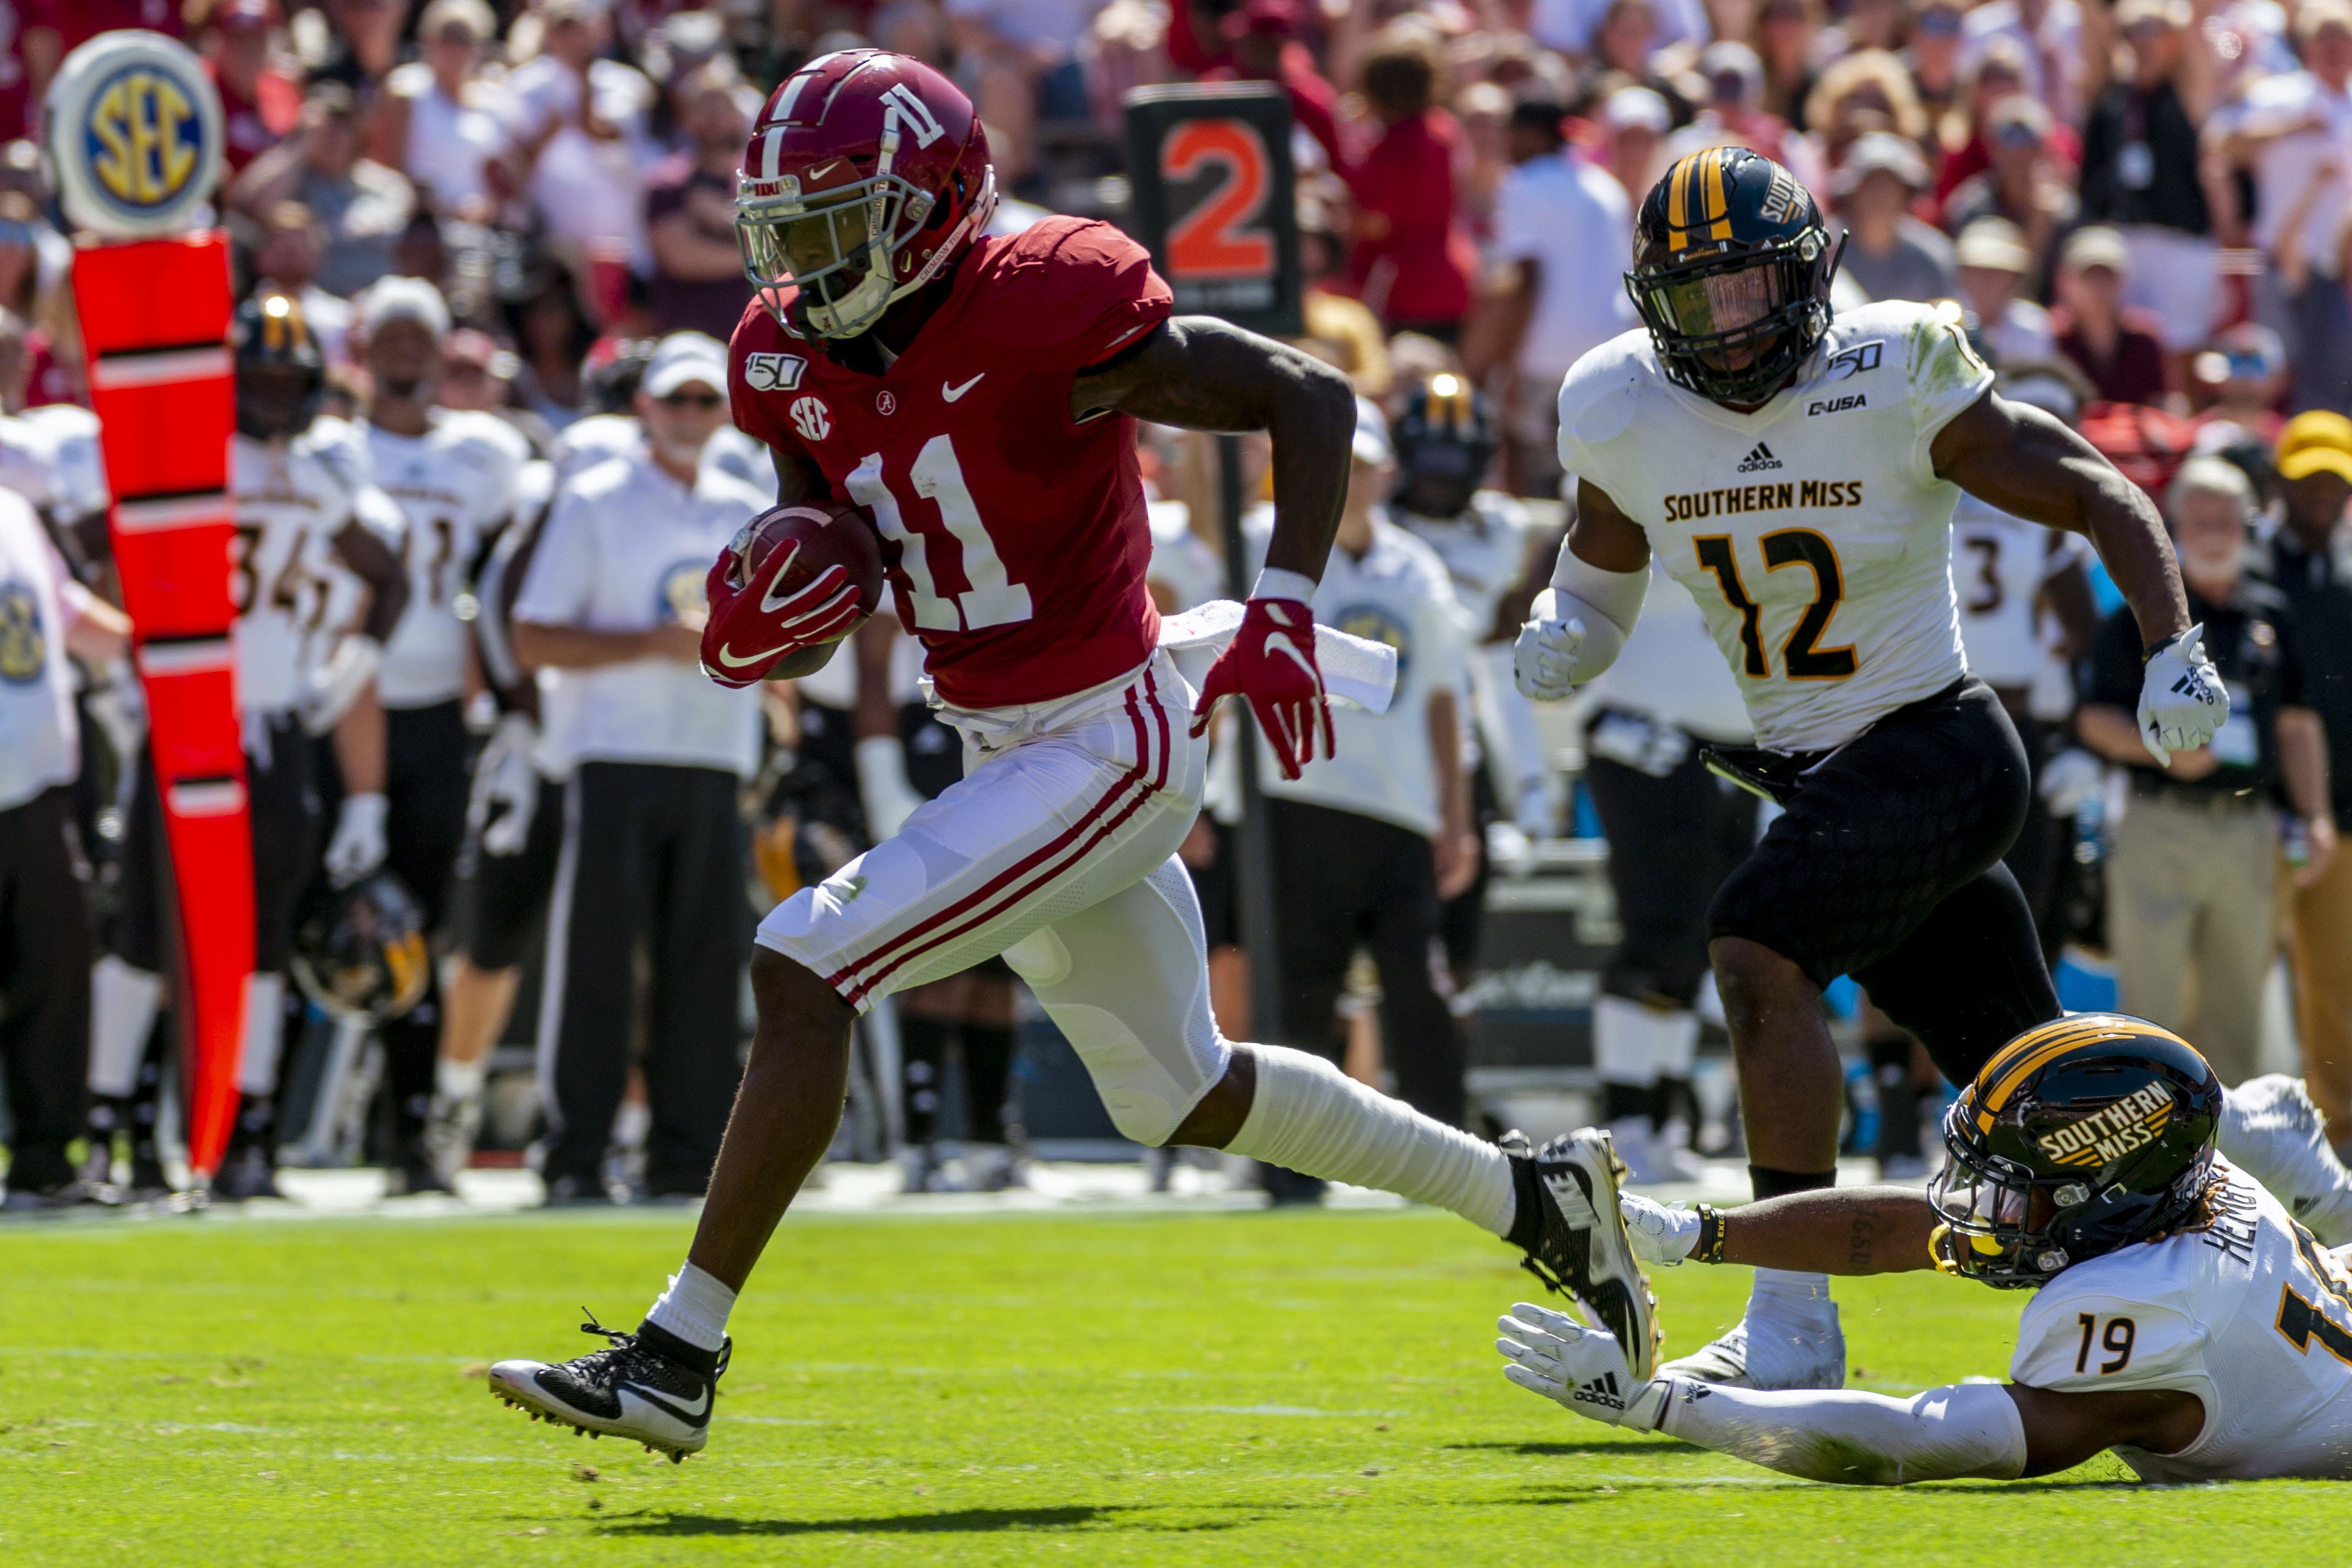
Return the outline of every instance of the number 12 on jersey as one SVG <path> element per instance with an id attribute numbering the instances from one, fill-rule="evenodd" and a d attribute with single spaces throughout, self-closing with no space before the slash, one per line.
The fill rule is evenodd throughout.
<path id="1" fill-rule="evenodd" d="M 899 500 L 882 476 L 883 455 L 868 454 L 845 481 L 853 500 L 871 511 L 880 533 L 901 545 L 900 564 L 908 578 L 915 631 L 970 631 L 1028 621 L 1034 613 L 1029 588 L 1012 581 L 967 485 L 950 436 L 942 433 L 923 444 L 908 474 L 916 496 L 935 503 L 945 528 L 961 548 L 961 567 L 969 586 L 951 600 L 938 592 L 927 533 L 908 525 Z"/>
<path id="2" fill-rule="evenodd" d="M 1810 569 L 1815 582 L 1815 596 L 1781 647 L 1781 664 L 1787 678 L 1801 680 L 1837 680 L 1852 676 L 1859 666 L 1852 645 L 1822 650 L 1817 644 L 1843 598 L 1843 572 L 1834 548 L 1825 537 L 1811 529 L 1789 528 L 1764 535 L 1759 541 L 1767 572 L 1795 565 Z M 1749 679 L 1767 679 L 1771 672 L 1760 632 L 1761 608 L 1745 590 L 1730 536 L 1711 534 L 1693 539 L 1698 565 L 1715 577 L 1725 599 L 1741 616 L 1742 670 Z"/>

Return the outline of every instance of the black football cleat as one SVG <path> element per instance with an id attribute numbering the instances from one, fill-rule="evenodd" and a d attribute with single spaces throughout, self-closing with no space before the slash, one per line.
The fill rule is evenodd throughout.
<path id="1" fill-rule="evenodd" d="M 636 1442 L 677 1462 L 704 1448 L 718 1380 L 724 1374 L 731 1353 L 731 1339 L 714 1353 L 703 1351 L 648 1322 L 632 1334 L 604 1328 L 591 1314 L 581 1331 L 607 1339 L 606 1347 L 559 1364 L 520 1359 L 497 1362 L 487 1376 L 493 1396 L 537 1418 L 567 1425 L 590 1437 L 614 1436 Z"/>
<path id="2" fill-rule="evenodd" d="M 1571 1296 L 1617 1340 L 1637 1381 L 1653 1376 L 1660 1337 L 1654 1298 L 1634 1256 L 1617 1197 L 1627 1174 L 1606 1131 L 1588 1128 L 1553 1139 L 1539 1150 L 1531 1150 L 1525 1135 L 1514 1131 L 1498 1142 L 1511 1161 L 1518 1212 L 1508 1241 L 1526 1253 L 1521 1264 L 1553 1291 Z"/>

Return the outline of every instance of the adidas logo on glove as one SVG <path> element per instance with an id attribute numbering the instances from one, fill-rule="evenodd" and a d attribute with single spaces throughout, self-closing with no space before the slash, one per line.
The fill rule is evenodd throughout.
<path id="1" fill-rule="evenodd" d="M 1577 1387 L 1572 1394 L 1573 1401 L 1601 1406 L 1620 1412 L 1626 1408 L 1626 1402 L 1622 1394 L 1619 1378 L 1612 1372 L 1604 1374 L 1589 1384 Z"/>

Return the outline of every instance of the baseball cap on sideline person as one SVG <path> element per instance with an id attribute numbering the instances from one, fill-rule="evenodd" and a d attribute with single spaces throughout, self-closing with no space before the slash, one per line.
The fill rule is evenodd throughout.
<path id="1" fill-rule="evenodd" d="M 2281 477 L 2293 482 L 2320 472 L 2330 472 L 2352 482 L 2352 420 L 2330 411 L 2312 410 L 2294 417 L 2282 431 L 2277 446 L 2277 470 Z"/>
<path id="2" fill-rule="evenodd" d="M 361 319 L 363 331 L 371 335 L 391 321 L 405 319 L 425 327 L 436 341 L 445 338 L 452 328 L 452 318 L 443 296 L 435 285 L 423 278 L 393 275 L 382 277 L 367 290 L 362 305 Z"/>
<path id="3" fill-rule="evenodd" d="M 698 331 L 677 331 L 656 341 L 641 382 L 642 391 L 653 398 L 668 397 L 686 385 L 700 382 L 724 395 L 728 382 L 727 350 L 713 338 Z"/>
<path id="4" fill-rule="evenodd" d="M 2032 269 L 2032 253 L 2021 228 L 2010 220 L 1997 216 L 1985 216 L 1971 221 L 1961 230 L 1954 246 L 1957 266 L 2024 276 Z"/>

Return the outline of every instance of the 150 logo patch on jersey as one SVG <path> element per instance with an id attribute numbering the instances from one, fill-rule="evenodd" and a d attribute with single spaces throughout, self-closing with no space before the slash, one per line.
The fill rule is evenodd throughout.
<path id="1" fill-rule="evenodd" d="M 748 385 L 756 392 L 785 392 L 796 390 L 801 382 L 806 368 L 807 360 L 798 355 L 772 352 L 751 352 L 745 357 L 745 379 Z"/>
<path id="2" fill-rule="evenodd" d="M 1834 381 L 1845 379 L 1878 369 L 1882 363 L 1885 345 L 1883 340 L 1871 340 L 1842 350 L 1829 359 L 1825 367 L 1823 381 Z"/>

